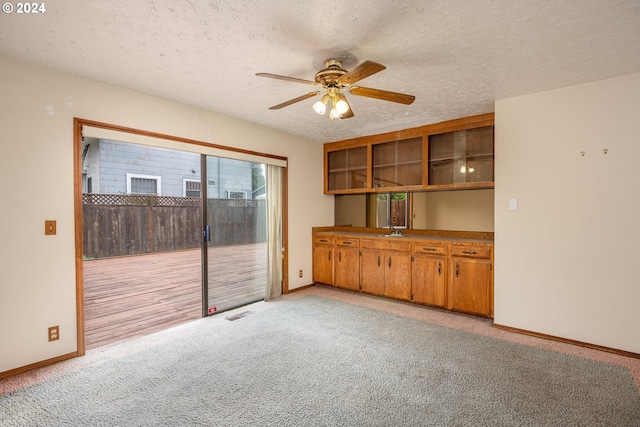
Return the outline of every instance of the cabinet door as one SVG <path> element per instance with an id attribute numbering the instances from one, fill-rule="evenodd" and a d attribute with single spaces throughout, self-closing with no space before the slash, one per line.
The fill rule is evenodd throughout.
<path id="1" fill-rule="evenodd" d="M 313 281 L 316 283 L 321 283 L 331 285 L 333 285 L 333 245 L 317 245 L 313 247 Z"/>
<path id="2" fill-rule="evenodd" d="M 409 253 L 386 251 L 384 254 L 385 270 L 384 295 L 390 298 L 408 300 L 410 300 L 411 294 L 411 254 Z"/>
<path id="3" fill-rule="evenodd" d="M 492 125 L 478 128 L 433 135 L 429 136 L 429 163 L 428 186 L 462 186 L 466 188 L 470 188 L 475 186 L 484 187 L 490 186 L 494 179 L 494 131 Z M 481 182 L 485 185 L 477 185 Z"/>
<path id="4" fill-rule="evenodd" d="M 334 282 L 336 287 L 338 287 L 350 290 L 359 290 L 360 279 L 359 274 L 359 252 L 358 248 L 336 247 L 335 274 Z"/>
<path id="5" fill-rule="evenodd" d="M 379 295 L 384 295 L 385 283 L 385 273 L 384 254 L 382 251 L 362 249 L 360 259 L 360 276 L 361 284 L 360 289 L 364 292 Z"/>
<path id="6" fill-rule="evenodd" d="M 445 303 L 446 275 L 446 257 L 440 256 L 434 256 L 416 253 L 413 258 L 412 271 L 412 297 L 414 302 L 426 304 L 435 306 L 444 307 Z"/>
<path id="7" fill-rule="evenodd" d="M 373 177 L 373 186 L 376 188 L 390 188 L 417 185 L 419 187 L 422 183 L 422 137 L 418 137 L 409 139 L 384 143 L 376 144 L 372 146 Z"/>
<path id="8" fill-rule="evenodd" d="M 327 191 L 335 191 L 351 189 L 361 189 L 367 187 L 367 146 L 353 148 L 334 151 L 327 153 Z"/>
<path id="9" fill-rule="evenodd" d="M 490 286 L 491 280 L 491 261 L 488 259 L 480 259 L 451 257 L 448 303 L 447 308 L 459 311 L 487 316 L 491 316 Z"/>

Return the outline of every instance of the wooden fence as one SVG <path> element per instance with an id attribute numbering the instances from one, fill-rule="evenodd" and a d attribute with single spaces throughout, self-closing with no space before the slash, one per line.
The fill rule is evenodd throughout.
<path id="1" fill-rule="evenodd" d="M 83 194 L 83 249 L 85 257 L 98 258 L 199 248 L 201 246 L 203 225 L 202 220 L 201 198 L 196 198 L 141 195 Z M 219 246 L 263 242 L 266 242 L 266 200 L 236 199 L 207 199 L 208 223 L 211 228 L 211 246 Z"/>

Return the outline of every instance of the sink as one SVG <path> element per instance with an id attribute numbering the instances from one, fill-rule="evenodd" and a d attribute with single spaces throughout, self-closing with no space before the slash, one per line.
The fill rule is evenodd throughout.
<path id="1" fill-rule="evenodd" d="M 404 238 L 405 236 L 401 234 L 383 234 L 379 236 L 381 237 L 390 238 Z"/>

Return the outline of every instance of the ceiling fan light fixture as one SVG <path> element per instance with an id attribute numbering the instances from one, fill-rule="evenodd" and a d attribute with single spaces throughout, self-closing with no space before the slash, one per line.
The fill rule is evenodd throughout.
<path id="1" fill-rule="evenodd" d="M 338 114 L 341 115 L 349 111 L 350 107 L 348 103 L 345 95 L 341 93 L 340 92 L 337 96 L 337 101 L 335 104 L 335 108 Z"/>
<path id="2" fill-rule="evenodd" d="M 313 108 L 318 114 L 323 115 L 325 114 L 327 106 L 327 104 L 329 100 L 330 99 L 328 94 L 325 94 L 320 100 L 313 104 Z"/>
<path id="3" fill-rule="evenodd" d="M 335 107 L 333 108 L 332 108 L 330 112 L 330 116 L 329 116 L 331 120 L 333 120 L 340 117 L 340 115 L 337 111 Z"/>

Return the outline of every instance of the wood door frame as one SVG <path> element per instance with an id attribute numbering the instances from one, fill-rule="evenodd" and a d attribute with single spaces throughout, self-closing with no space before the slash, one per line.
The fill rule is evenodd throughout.
<path id="1" fill-rule="evenodd" d="M 240 153 L 281 160 L 288 162 L 288 158 L 280 156 L 210 143 L 154 132 L 74 117 L 74 143 L 73 147 L 74 161 L 74 217 L 75 251 L 76 297 L 77 357 L 85 355 L 84 288 L 83 259 L 83 225 L 82 202 L 82 152 L 83 126 L 88 126 L 166 140 L 209 148 L 220 149 L 232 152 Z M 284 251 L 282 271 L 282 292 L 288 294 L 288 166 L 282 168 L 283 176 L 283 247 Z"/>

